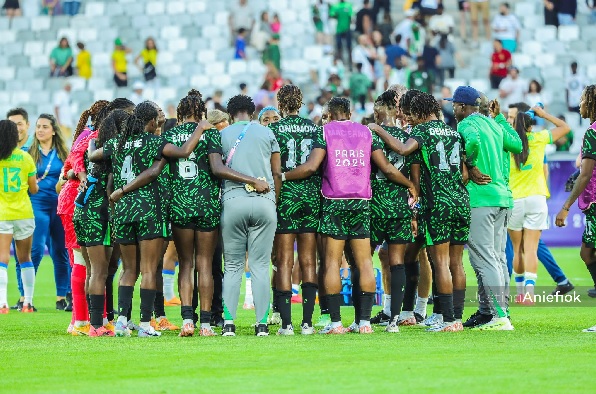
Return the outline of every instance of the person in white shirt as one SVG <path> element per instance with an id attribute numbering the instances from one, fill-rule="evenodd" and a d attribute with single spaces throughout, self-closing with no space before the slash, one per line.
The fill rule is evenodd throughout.
<path id="1" fill-rule="evenodd" d="M 72 136 L 72 130 L 74 126 L 71 97 L 70 94 L 72 87 L 69 81 L 66 81 L 63 89 L 59 91 L 55 94 L 53 102 L 54 108 L 54 114 L 64 136 L 67 140 L 71 140 Z"/>
<path id="2" fill-rule="evenodd" d="M 396 44 L 404 48 L 408 49 L 412 38 L 412 26 L 414 22 L 414 18 L 416 15 L 416 10 L 412 9 L 408 9 L 405 13 L 406 18 L 396 26 L 392 34 L 393 38 L 397 35 L 401 35 L 401 41 Z"/>
<path id="3" fill-rule="evenodd" d="M 133 84 L 133 92 L 130 97 L 130 100 L 136 105 L 140 104 L 141 102 L 145 101 L 143 94 L 144 88 L 144 84 L 140 81 L 138 81 Z"/>
<path id="4" fill-rule="evenodd" d="M 352 60 L 354 64 L 362 63 L 362 73 L 368 77 L 371 82 L 376 80 L 373 66 L 370 62 L 376 60 L 377 54 L 375 49 L 371 42 L 369 36 L 363 34 L 358 37 L 358 45 L 353 48 L 352 53 Z"/>
<path id="5" fill-rule="evenodd" d="M 502 42 L 503 48 L 507 50 L 511 53 L 515 53 L 517 46 L 517 41 L 518 41 L 521 28 L 521 24 L 516 16 L 510 13 L 510 4 L 505 2 L 500 5 L 499 14 L 494 17 L 492 24 L 493 36 Z"/>
<path id="6" fill-rule="evenodd" d="M 566 99 L 569 112 L 574 112 L 579 113 L 580 102 L 583 90 L 588 84 L 586 79 L 583 75 L 578 72 L 578 66 L 577 62 L 572 62 L 570 68 L 571 66 L 571 74 L 567 77 L 566 84 Z"/>
<path id="7" fill-rule="evenodd" d="M 510 67 L 509 74 L 504 80 L 502 80 L 499 86 L 499 95 L 502 101 L 502 107 L 506 109 L 510 103 L 524 102 L 525 97 L 528 87 L 527 81 L 519 77 L 519 70 L 515 67 Z"/>
<path id="8" fill-rule="evenodd" d="M 252 8 L 248 3 L 248 0 L 239 0 L 239 4 L 231 9 L 228 22 L 231 34 L 230 35 L 233 44 L 237 35 L 238 29 L 243 28 L 247 31 L 247 35 L 246 42 L 250 42 L 250 36 L 253 28 L 255 24 L 254 12 Z"/>
<path id="9" fill-rule="evenodd" d="M 454 29 L 455 24 L 453 16 L 444 13 L 444 8 L 441 2 L 437 9 L 437 14 L 432 16 L 429 21 L 428 27 L 434 36 L 443 34 L 448 35 L 452 33 Z"/>

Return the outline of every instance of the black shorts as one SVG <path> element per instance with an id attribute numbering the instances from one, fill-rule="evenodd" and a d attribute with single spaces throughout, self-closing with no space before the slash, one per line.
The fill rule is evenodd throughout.
<path id="1" fill-rule="evenodd" d="M 128 85 L 128 79 L 123 80 L 119 79 L 115 74 L 114 77 L 114 81 L 117 87 L 127 87 Z M 128 73 L 122 73 L 126 75 Z"/>
<path id="2" fill-rule="evenodd" d="M 389 244 L 407 244 L 413 242 L 414 238 L 412 233 L 411 222 L 412 224 L 411 218 L 372 218 L 370 226 L 370 237 L 372 246 L 377 246 L 385 242 Z"/>
<path id="3" fill-rule="evenodd" d="M 334 239 L 342 240 L 361 239 L 365 239 L 370 238 L 370 210 L 363 211 L 355 210 L 338 210 L 336 211 L 323 211 L 319 227 L 319 232 L 329 236 Z"/>
<path id="4" fill-rule="evenodd" d="M 219 228 L 221 216 L 217 215 L 218 216 L 209 216 L 195 217 L 189 218 L 185 220 L 178 220 L 172 221 L 172 226 L 177 228 L 184 229 L 191 229 L 195 231 L 204 232 L 210 232 L 215 230 Z"/>
<path id="5" fill-rule="evenodd" d="M 171 239 L 171 227 L 169 223 L 164 222 L 146 221 L 141 222 L 121 223 L 114 224 L 115 242 L 126 245 L 137 244 L 141 241 L 150 240 L 160 238 L 167 240 Z"/>
<path id="6" fill-rule="evenodd" d="M 471 212 L 469 207 L 445 207 L 441 209 L 435 209 L 425 213 L 423 219 L 425 223 L 426 242 L 427 246 L 437 245 L 448 242 L 454 245 L 463 245 L 467 243 L 468 239 L 471 220 Z"/>
<path id="7" fill-rule="evenodd" d="M 98 246 L 102 245 L 107 247 L 112 246 L 112 229 L 110 221 L 82 220 L 75 220 L 73 223 L 78 245 L 86 247 Z"/>

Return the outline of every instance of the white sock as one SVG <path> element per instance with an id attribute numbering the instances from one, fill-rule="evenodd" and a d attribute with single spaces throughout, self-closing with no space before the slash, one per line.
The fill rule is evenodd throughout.
<path id="1" fill-rule="evenodd" d="M 211 328 L 211 327 L 210 323 L 201 323 L 200 326 L 202 328 L 207 328 L 207 329 Z"/>
<path id="2" fill-rule="evenodd" d="M 293 284 L 291 285 L 292 289 L 292 295 L 298 295 L 299 293 L 300 288 L 299 284 Z"/>
<path id="3" fill-rule="evenodd" d="M 82 327 L 86 325 L 88 323 L 85 321 L 79 321 L 75 320 L 74 326 L 77 327 Z"/>
<path id="4" fill-rule="evenodd" d="M 369 320 L 360 320 L 359 325 L 359 327 L 369 326 L 371 325 Z"/>
<path id="5" fill-rule="evenodd" d="M 167 301 L 172 300 L 175 296 L 174 288 L 175 276 L 175 270 L 162 270 L 163 283 L 163 287 L 164 299 Z"/>
<path id="6" fill-rule="evenodd" d="M 562 281 L 556 284 L 560 285 L 566 285 L 570 282 L 568 281 L 570 280 L 566 279 Z M 1 302 L 0 304 L 1 306 Z"/>
<path id="7" fill-rule="evenodd" d="M 7 298 L 7 289 L 8 279 L 7 268 L 7 264 L 3 263 L 0 263 L 0 308 L 6 306 L 4 307 L 8 307 Z"/>
<path id="8" fill-rule="evenodd" d="M 125 325 L 126 326 L 128 322 L 127 317 L 125 316 L 119 316 L 117 320 L 117 322 L 119 322 Z"/>
<path id="9" fill-rule="evenodd" d="M 191 319 L 184 319 L 183 321 L 183 325 L 190 324 L 194 324 L 193 320 Z"/>
<path id="10" fill-rule="evenodd" d="M 140 322 L 139 325 L 140 328 L 144 330 L 149 330 L 151 327 L 150 322 Z"/>
<path id="11" fill-rule="evenodd" d="M 384 297 L 383 308 L 383 313 L 388 316 L 391 316 L 391 295 L 385 294 L 382 296 Z"/>
<path id="12" fill-rule="evenodd" d="M 35 270 L 33 264 L 30 262 L 26 263 L 21 263 L 21 279 L 23 284 L 24 296 L 24 305 L 32 305 L 35 283 Z"/>
<path id="13" fill-rule="evenodd" d="M 534 295 L 534 290 L 537 279 L 537 273 L 525 272 L 525 280 L 524 284 L 525 288 L 525 292 Z"/>
<path id="14" fill-rule="evenodd" d="M 224 325 L 233 325 L 234 323 L 234 321 L 232 320 L 224 320 Z"/>
<path id="15" fill-rule="evenodd" d="M 417 300 L 414 312 L 419 314 L 424 317 L 426 317 L 426 312 L 427 308 L 428 298 L 418 297 Z"/>
<path id="16" fill-rule="evenodd" d="M 342 322 L 340 321 L 338 322 L 331 322 L 331 326 L 332 328 L 336 328 L 342 326 Z"/>
<path id="17" fill-rule="evenodd" d="M 246 286 L 245 299 L 244 303 L 249 304 L 253 304 L 252 284 L 250 278 L 247 278 L 246 281 Z"/>
<path id="18" fill-rule="evenodd" d="M 108 317 L 104 318 L 103 319 L 103 324 L 104 326 L 108 324 L 109 322 L 107 318 Z"/>
<path id="19" fill-rule="evenodd" d="M 518 274 L 520 273 L 514 273 L 514 279 L 516 284 L 516 288 L 517 294 L 524 294 L 524 282 L 525 280 L 524 273 Z"/>

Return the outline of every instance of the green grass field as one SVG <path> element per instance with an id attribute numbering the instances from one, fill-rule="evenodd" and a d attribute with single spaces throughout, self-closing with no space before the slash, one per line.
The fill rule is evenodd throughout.
<path id="1" fill-rule="evenodd" d="M 593 393 L 596 381 L 589 369 L 596 355 L 596 335 L 580 331 L 596 323 L 596 310 L 592 307 L 512 307 L 512 316 L 515 332 L 499 332 L 427 333 L 419 327 L 406 327 L 398 334 L 386 334 L 380 327 L 371 335 L 270 337 L 256 338 L 250 325 L 254 320 L 253 312 L 240 309 L 238 337 L 178 338 L 176 333 L 166 333 L 160 338 L 104 338 L 72 337 L 65 333 L 71 315 L 54 309 L 52 262 L 46 258 L 42 263 L 38 276 L 34 303 L 40 312 L 33 314 L 22 314 L 12 311 L 7 315 L 0 315 L 0 392 L 45 392 L 108 391 L 157 393 L 192 392 L 330 392 L 404 392 L 408 390 L 435 390 L 443 392 L 469 392 L 498 393 L 528 391 L 540 393 Z M 555 256 L 572 282 L 585 289 L 591 281 L 576 249 L 554 249 Z M 14 277 L 14 261 L 9 268 L 9 301 L 15 302 L 17 292 Z M 538 286 L 555 286 L 541 266 Z M 179 308 L 166 308 L 174 323 L 180 323 Z M 342 308 L 344 324 L 349 324 L 353 317 L 352 308 Z M 476 285 L 466 256 L 465 261 L 470 285 Z M 294 322 L 296 327 L 301 316 L 301 308 L 294 306 Z M 466 307 L 464 318 L 475 312 L 475 307 Z"/>

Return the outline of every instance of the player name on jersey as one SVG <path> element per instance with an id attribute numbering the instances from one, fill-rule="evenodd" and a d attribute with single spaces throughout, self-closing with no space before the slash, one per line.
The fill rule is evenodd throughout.
<path id="1" fill-rule="evenodd" d="M 314 125 L 302 124 L 286 124 L 282 125 L 278 125 L 278 132 L 283 133 L 296 133 L 311 134 L 316 132 L 317 128 L 318 127 Z"/>

